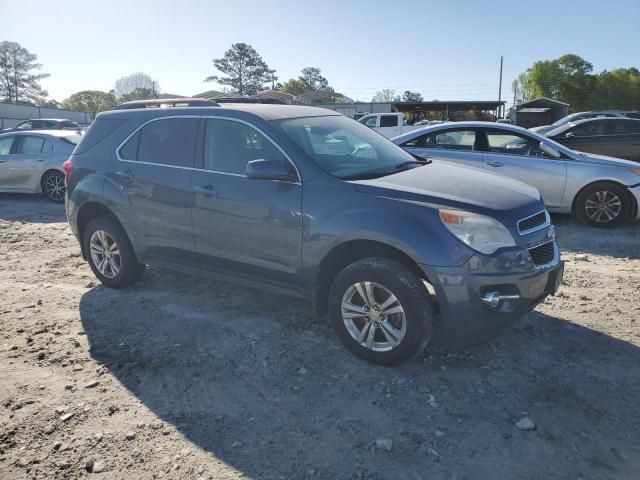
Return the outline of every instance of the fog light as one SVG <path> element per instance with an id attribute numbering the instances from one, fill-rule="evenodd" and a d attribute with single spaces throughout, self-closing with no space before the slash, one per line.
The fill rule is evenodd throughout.
<path id="1" fill-rule="evenodd" d="M 517 295 L 500 295 L 500 293 L 496 291 L 486 293 L 481 297 L 482 301 L 489 305 L 493 308 L 495 308 L 499 305 L 502 300 L 519 300 L 521 296 Z"/>

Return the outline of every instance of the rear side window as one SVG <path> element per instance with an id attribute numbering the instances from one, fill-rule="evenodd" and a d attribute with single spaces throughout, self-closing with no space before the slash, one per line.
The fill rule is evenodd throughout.
<path id="1" fill-rule="evenodd" d="M 16 152 L 18 154 L 37 154 L 41 153 L 44 143 L 44 139 L 40 137 L 30 136 L 22 136 Z"/>
<path id="2" fill-rule="evenodd" d="M 186 167 L 194 168 L 195 148 L 199 119 L 185 118 L 169 118 L 150 122 L 126 142 L 120 150 L 120 155 L 123 159 L 156 164 Z"/>
<path id="3" fill-rule="evenodd" d="M 398 126 L 398 116 L 392 115 L 383 115 L 381 116 L 380 125 L 382 127 L 394 127 Z"/>
<path id="4" fill-rule="evenodd" d="M 619 120 L 615 120 L 611 121 L 607 127 L 607 133 L 614 135 L 625 134 L 640 133 L 640 121 L 628 120 L 623 119 Z"/>
<path id="5" fill-rule="evenodd" d="M 77 154 L 81 154 L 88 151 L 103 140 L 108 137 L 130 120 L 129 118 L 110 118 L 97 118 L 91 125 L 87 131 L 82 137 L 82 140 L 79 144 L 74 153 Z"/>
<path id="6" fill-rule="evenodd" d="M 12 144 L 15 137 L 13 136 L 7 136 L 3 137 L 0 137 L 0 155 L 9 155 L 10 153 Z"/>

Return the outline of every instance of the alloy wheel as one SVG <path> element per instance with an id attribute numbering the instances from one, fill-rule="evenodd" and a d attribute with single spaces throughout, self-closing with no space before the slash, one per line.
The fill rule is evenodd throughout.
<path id="1" fill-rule="evenodd" d="M 341 304 L 342 319 L 347 330 L 353 339 L 365 348 L 377 352 L 383 352 L 392 350 L 400 345 L 405 336 L 407 323 L 404 309 L 395 295 L 385 287 L 375 282 L 362 281 L 350 286 L 343 296 Z"/>
<path id="2" fill-rule="evenodd" d="M 60 175 L 53 174 L 49 176 L 46 180 L 45 185 L 45 192 L 49 198 L 55 201 L 59 201 L 63 200 L 65 195 L 66 189 L 64 182 L 64 178 Z"/>
<path id="3" fill-rule="evenodd" d="M 585 211 L 588 217 L 595 222 L 600 223 L 608 223 L 616 219 L 620 214 L 622 210 L 622 201 L 616 194 L 610 191 L 596 191 L 585 201 Z"/>
<path id="4" fill-rule="evenodd" d="M 119 247 L 111 235 L 102 230 L 97 230 L 91 235 L 90 242 L 90 253 L 93 264 L 101 274 L 108 278 L 115 278 L 121 270 L 121 259 Z"/>

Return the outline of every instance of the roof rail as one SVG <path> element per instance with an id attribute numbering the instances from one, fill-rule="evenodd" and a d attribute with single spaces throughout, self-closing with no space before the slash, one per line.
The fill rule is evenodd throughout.
<path id="1" fill-rule="evenodd" d="M 219 97 L 212 99 L 217 103 L 233 103 L 256 104 L 288 104 L 284 101 L 279 99 L 265 98 L 239 97 Z"/>
<path id="2" fill-rule="evenodd" d="M 138 100 L 123 103 L 116 107 L 117 110 L 131 109 L 148 108 L 184 107 L 206 107 L 219 106 L 217 103 L 204 99 L 182 98 L 172 98 L 168 99 L 160 99 Z"/>

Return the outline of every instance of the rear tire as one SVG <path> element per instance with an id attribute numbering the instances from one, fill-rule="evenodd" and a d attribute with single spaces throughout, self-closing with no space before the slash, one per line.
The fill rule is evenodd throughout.
<path id="1" fill-rule="evenodd" d="M 341 341 L 351 352 L 364 359 L 381 365 L 392 366 L 413 359 L 422 352 L 431 339 L 434 310 L 431 299 L 421 279 L 399 262 L 385 258 L 371 257 L 357 261 L 344 269 L 335 277 L 329 293 L 329 318 Z"/>
<path id="2" fill-rule="evenodd" d="M 42 180 L 42 191 L 49 200 L 55 203 L 63 203 L 65 199 L 66 188 L 64 175 L 60 172 L 56 171 L 51 171 L 44 176 Z"/>
<path id="3" fill-rule="evenodd" d="M 146 266 L 138 261 L 132 246 L 125 232 L 119 223 L 112 217 L 99 217 L 89 222 L 84 233 L 83 244 L 89 264 L 94 274 L 103 284 L 112 288 L 123 288 L 131 285 L 140 279 L 145 270 Z"/>
<path id="4" fill-rule="evenodd" d="M 583 224 L 602 228 L 615 227 L 628 220 L 632 206 L 628 193 L 624 188 L 614 183 L 608 182 L 603 182 L 590 185 L 583 189 L 576 198 L 575 211 L 576 216 Z"/>

